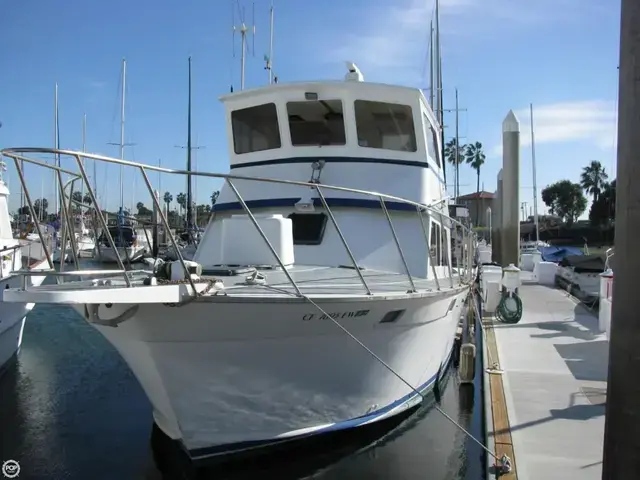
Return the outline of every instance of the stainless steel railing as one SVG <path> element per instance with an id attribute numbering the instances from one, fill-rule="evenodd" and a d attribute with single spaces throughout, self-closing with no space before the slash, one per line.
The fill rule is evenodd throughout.
<path id="1" fill-rule="evenodd" d="M 66 248 L 66 239 L 69 235 L 76 271 L 80 271 L 77 253 L 74 245 L 72 232 L 67 233 L 71 228 L 73 187 L 76 181 L 81 180 L 91 200 L 91 205 L 110 246 L 116 254 L 119 271 L 107 270 L 91 271 L 96 275 L 122 273 L 127 288 L 132 286 L 131 280 L 119 255 L 94 191 L 91 186 L 82 159 L 86 159 L 133 167 L 139 171 L 153 201 L 155 209 L 195 295 L 197 290 L 180 251 L 177 240 L 171 232 L 167 219 L 155 194 L 148 172 L 196 176 L 222 179 L 227 184 L 258 233 L 275 258 L 297 295 L 302 295 L 300 289 L 288 271 L 237 188 L 233 181 L 260 182 L 311 188 L 315 190 L 367 294 L 371 294 L 371 290 L 353 254 L 324 195 L 325 190 L 349 193 L 377 198 L 388 223 L 389 229 L 411 288 L 409 292 L 417 292 L 414 279 L 387 207 L 387 202 L 391 201 L 413 206 L 422 229 L 431 270 L 438 290 L 442 288 L 431 252 L 430 234 L 424 222 L 425 211 L 440 222 L 440 247 L 452 253 L 445 256 L 450 288 L 454 287 L 452 263 L 453 252 L 459 250 L 460 258 L 455 259 L 459 284 L 472 282 L 475 234 L 459 221 L 444 214 L 441 204 L 445 198 L 429 206 L 396 196 L 358 189 L 307 182 L 226 174 L 168 169 L 105 156 L 74 151 L 46 148 L 10 148 L 0 151 L 1 155 L 13 159 L 33 219 L 36 223 L 39 235 L 40 229 L 22 169 L 22 161 L 55 171 L 61 198 L 63 229 L 62 253 Z M 74 157 L 78 168 L 77 173 L 27 156 L 29 154 L 51 154 Z M 71 181 L 63 182 L 62 173 L 72 176 Z M 446 235 L 448 226 L 450 235 Z"/>

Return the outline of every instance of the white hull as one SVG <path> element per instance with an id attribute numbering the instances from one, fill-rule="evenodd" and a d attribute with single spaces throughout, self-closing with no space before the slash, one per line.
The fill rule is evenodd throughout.
<path id="1" fill-rule="evenodd" d="M 418 403 L 421 399 L 353 340 L 310 304 L 272 301 L 250 302 L 244 301 L 196 302 L 177 308 L 155 304 L 140 304 L 135 315 L 117 327 L 95 326 L 122 355 L 140 382 L 153 405 L 155 422 L 171 438 L 180 439 L 193 457 L 211 455 L 201 449 L 221 448 L 224 453 L 238 448 L 238 444 L 250 441 L 265 441 L 330 430 L 351 428 L 395 415 Z M 467 288 L 416 298 L 365 300 L 361 299 L 318 301 L 326 312 L 369 312 L 364 315 L 339 318 L 341 324 L 415 387 L 425 391 L 432 387 L 441 365 L 449 358 Z M 99 316 L 104 319 L 113 318 L 132 306 L 114 304 L 109 308 L 99 306 Z M 386 313 L 405 309 L 404 314 L 395 323 L 379 323 Z"/>
<path id="2" fill-rule="evenodd" d="M 23 330 L 26 316 L 34 307 L 35 303 L 8 303 L 0 300 L 0 372 L 17 353 L 21 346 Z M 4 290 L 7 288 L 20 288 L 22 281 L 21 277 L 16 275 L 12 275 L 7 277 L 0 279 L 0 290 Z M 29 285 L 36 286 L 41 284 L 44 280 L 46 276 L 34 276 L 28 277 Z M 47 268 L 46 262 L 41 266 L 35 268 Z"/>
<path id="3" fill-rule="evenodd" d="M 99 250 L 96 247 L 95 256 L 96 259 L 104 263 L 117 263 L 118 255 L 124 263 L 128 261 L 134 262 L 140 260 L 147 251 L 143 246 L 137 245 L 138 246 L 124 247 L 117 247 L 117 255 L 114 251 L 113 248 L 105 246 L 101 246 Z"/>
<path id="4" fill-rule="evenodd" d="M 92 256 L 95 249 L 95 244 L 94 240 L 90 237 L 80 237 L 77 244 L 78 252 L 79 256 L 83 257 Z"/>

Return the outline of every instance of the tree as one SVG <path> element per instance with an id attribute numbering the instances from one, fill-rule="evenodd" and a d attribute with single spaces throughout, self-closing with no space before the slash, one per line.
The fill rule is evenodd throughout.
<path id="1" fill-rule="evenodd" d="M 86 192 L 83 198 L 83 203 L 90 206 L 92 205 L 92 201 L 91 196 L 87 193 Z"/>
<path id="2" fill-rule="evenodd" d="M 616 187 L 616 181 L 615 179 L 610 183 L 603 184 L 602 190 L 598 196 L 597 200 L 592 203 L 589 214 L 589 219 L 592 225 L 598 227 L 602 227 L 609 226 L 615 219 Z"/>
<path id="3" fill-rule="evenodd" d="M 453 165 L 456 173 L 455 196 L 457 197 L 459 190 L 459 166 L 465 159 L 465 145 L 459 145 L 458 141 L 455 137 L 445 144 L 444 154 L 446 161 Z"/>
<path id="4" fill-rule="evenodd" d="M 144 202 L 139 202 L 136 204 L 137 214 L 139 216 L 144 216 L 152 214 L 152 211 L 146 207 L 143 203 Z"/>
<path id="5" fill-rule="evenodd" d="M 165 204 L 166 202 L 166 208 L 169 212 L 170 204 L 173 201 L 173 197 L 170 192 L 165 192 L 163 198 Z"/>
<path id="6" fill-rule="evenodd" d="M 45 197 L 41 199 L 37 199 L 35 200 L 33 205 L 36 215 L 41 218 L 46 218 L 47 214 L 48 205 L 48 201 Z"/>
<path id="7" fill-rule="evenodd" d="M 480 203 L 479 199 L 480 185 L 480 171 L 482 166 L 485 162 L 486 157 L 483 151 L 482 143 L 476 142 L 473 144 L 467 145 L 465 153 L 466 162 L 477 172 L 477 187 L 476 191 L 478 194 L 478 198 L 476 202 L 476 218 L 480 219 Z"/>
<path id="8" fill-rule="evenodd" d="M 568 225 L 571 225 L 586 211 L 587 201 L 582 192 L 582 185 L 573 183 L 568 180 L 562 180 L 544 188 L 541 193 L 543 201 L 549 209 L 551 214 L 561 217 Z"/>
<path id="9" fill-rule="evenodd" d="M 196 206 L 196 223 L 197 223 L 199 219 L 206 218 L 204 219 L 208 218 L 211 212 L 211 206 L 206 204 L 201 204 Z"/>
<path id="10" fill-rule="evenodd" d="M 180 214 L 181 214 L 185 211 L 187 202 L 186 195 L 183 193 L 179 193 L 176 198 L 176 200 L 180 208 Z"/>
<path id="11" fill-rule="evenodd" d="M 600 162 L 594 160 L 587 166 L 583 168 L 580 181 L 581 186 L 588 194 L 592 195 L 594 203 L 597 200 L 600 194 L 607 183 L 608 176 L 604 168 Z"/>
<path id="12" fill-rule="evenodd" d="M 220 192 L 219 190 L 214 190 L 216 191 L 213 191 L 210 198 L 211 200 L 211 206 L 213 207 L 216 203 L 219 196 Z"/>

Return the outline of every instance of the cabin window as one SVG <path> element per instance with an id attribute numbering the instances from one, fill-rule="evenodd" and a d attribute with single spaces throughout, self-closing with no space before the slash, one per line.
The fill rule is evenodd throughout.
<path id="1" fill-rule="evenodd" d="M 442 256 L 442 240 L 441 229 L 440 225 L 434 222 L 431 222 L 430 245 L 430 256 L 434 266 L 438 266 L 443 265 Z"/>
<path id="2" fill-rule="evenodd" d="M 437 134 L 430 121 L 426 114 L 423 113 L 424 128 L 425 132 L 426 143 L 428 155 L 439 167 L 441 167 L 440 160 L 437 150 Z"/>
<path id="3" fill-rule="evenodd" d="M 287 217 L 292 220 L 293 238 L 294 245 L 319 245 L 322 241 L 327 221 L 327 216 L 323 213 L 316 214 L 308 213 L 292 213 Z"/>
<path id="4" fill-rule="evenodd" d="M 398 151 L 417 152 L 416 137 L 411 106 L 406 105 L 372 101 L 357 100 L 354 102 L 358 142 L 359 146 L 364 147 Z"/>
<path id="5" fill-rule="evenodd" d="M 267 150 L 276 149 L 281 147 L 281 140 L 276 107 L 274 103 L 265 104 L 232 111 L 231 117 L 234 145 L 234 150 L 236 154 L 242 154 Z"/>
<path id="6" fill-rule="evenodd" d="M 345 127 L 343 113 L 342 100 L 320 100 L 312 101 L 287 102 L 287 109 L 292 146 L 315 146 L 346 145 Z"/>

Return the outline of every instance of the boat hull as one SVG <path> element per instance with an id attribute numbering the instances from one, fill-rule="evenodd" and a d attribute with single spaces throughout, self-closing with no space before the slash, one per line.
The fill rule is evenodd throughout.
<path id="1" fill-rule="evenodd" d="M 153 405 L 155 422 L 168 437 L 179 440 L 193 459 L 226 454 L 279 441 L 362 426 L 397 415 L 419 404 L 422 398 L 317 309 L 307 302 L 262 299 L 258 302 L 227 298 L 220 301 L 196 301 L 180 307 L 140 303 L 134 315 L 115 328 L 93 324 L 119 351 L 138 379 Z M 459 289 L 396 299 L 389 297 L 317 301 L 319 305 L 421 393 L 432 389 L 440 370 L 449 358 L 467 289 Z M 115 318 L 133 305 L 100 305 L 98 313 L 102 319 Z M 404 311 L 395 321 L 381 322 L 389 312 Z"/>
<path id="2" fill-rule="evenodd" d="M 21 346 L 23 331 L 26 317 L 36 304 L 32 303 L 11 303 L 0 300 L 0 374 L 16 356 Z M 7 288 L 17 288 L 21 287 L 22 278 L 17 275 L 11 275 L 0 280 L 0 290 L 4 290 Z M 46 277 L 32 276 L 28 280 L 32 286 L 40 285 Z"/>

